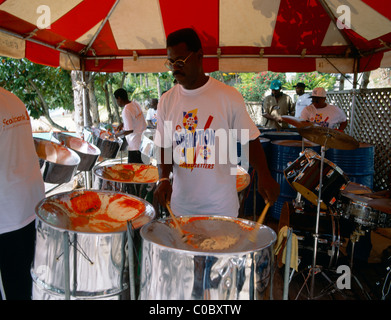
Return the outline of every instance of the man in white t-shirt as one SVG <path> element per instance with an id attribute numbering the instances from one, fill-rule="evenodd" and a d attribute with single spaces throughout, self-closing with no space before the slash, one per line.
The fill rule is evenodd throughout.
<path id="1" fill-rule="evenodd" d="M 30 273 L 31 264 L 33 261 L 35 245 L 35 207 L 45 196 L 45 188 L 33 140 L 30 118 L 25 106 L 21 100 L 13 94 L 0 87 L 0 166 L 0 271 L 6 299 L 11 300 L 31 300 L 32 279 Z"/>
<path id="2" fill-rule="evenodd" d="M 242 97 L 237 90 L 206 75 L 203 70 L 203 53 L 200 39 L 194 30 L 187 28 L 171 33 L 167 38 L 167 52 L 168 58 L 166 65 L 172 72 L 178 84 L 163 95 L 159 102 L 157 128 L 155 139 L 158 151 L 159 182 L 154 194 L 159 204 L 164 206 L 170 200 L 173 213 L 177 215 L 193 215 L 197 214 L 234 216 L 238 215 L 239 203 L 236 188 L 236 163 L 231 161 L 228 154 L 236 154 L 236 138 L 233 144 L 234 150 L 228 145 L 232 133 L 237 132 L 237 139 L 243 144 L 249 144 L 249 161 L 258 174 L 258 190 L 265 200 L 273 204 L 279 195 L 279 185 L 271 176 L 259 138 L 260 133 L 248 114 Z M 171 172 L 173 176 L 173 186 L 170 182 Z"/>
<path id="3" fill-rule="evenodd" d="M 159 99 L 153 98 L 150 102 L 146 117 L 147 125 L 148 128 L 154 129 L 156 128 L 157 116 L 157 110 L 158 100 Z"/>
<path id="4" fill-rule="evenodd" d="M 146 122 L 140 105 L 135 101 L 129 101 L 127 92 L 122 88 L 115 90 L 114 95 L 118 105 L 123 108 L 122 113 L 122 117 L 123 123 L 118 126 L 119 133 L 116 134 L 117 137 L 125 136 L 128 144 L 127 148 L 128 150 L 128 163 L 142 163 L 141 152 L 140 153 L 141 138 L 142 134 L 146 128 Z"/>
<path id="5" fill-rule="evenodd" d="M 347 124 L 347 119 L 345 113 L 339 107 L 326 103 L 326 91 L 323 87 L 318 87 L 313 89 L 311 97 L 312 99 L 312 104 L 303 109 L 301 116 L 302 119 L 307 120 L 321 126 L 326 127 L 333 129 L 337 129 L 342 131 L 346 128 Z"/>
<path id="6" fill-rule="evenodd" d="M 295 116 L 296 118 L 300 118 L 301 113 L 304 108 L 313 103 L 310 94 L 306 93 L 305 94 L 305 89 L 306 85 L 302 82 L 298 82 L 294 87 L 295 87 L 296 93 L 298 97 L 295 103 Z"/>

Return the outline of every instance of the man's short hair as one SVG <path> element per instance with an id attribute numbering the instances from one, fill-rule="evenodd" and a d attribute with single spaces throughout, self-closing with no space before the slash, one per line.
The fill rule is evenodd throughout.
<path id="1" fill-rule="evenodd" d="M 114 92 L 115 99 L 116 98 L 121 98 L 121 100 L 126 101 L 128 100 L 128 95 L 125 89 L 121 88 L 120 88 L 118 89 Z"/>
<path id="2" fill-rule="evenodd" d="M 166 46 L 169 47 L 175 46 L 181 43 L 186 43 L 188 49 L 193 52 L 197 52 L 198 50 L 202 48 L 202 45 L 199 37 L 195 30 L 191 28 L 183 28 L 185 29 L 180 29 L 171 33 L 167 36 Z"/>

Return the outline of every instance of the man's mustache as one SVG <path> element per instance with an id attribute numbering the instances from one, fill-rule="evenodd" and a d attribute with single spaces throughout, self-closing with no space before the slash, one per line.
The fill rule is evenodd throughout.
<path id="1" fill-rule="evenodd" d="M 183 73 L 177 70 L 178 71 L 174 71 L 173 73 L 173 77 L 174 76 L 179 74 L 180 75 L 185 75 Z"/>

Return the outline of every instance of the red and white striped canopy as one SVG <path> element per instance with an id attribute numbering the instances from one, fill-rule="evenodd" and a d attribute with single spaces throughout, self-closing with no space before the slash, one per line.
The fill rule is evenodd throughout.
<path id="1" fill-rule="evenodd" d="M 385 0 L 178 0 L 0 0 L 0 55 L 21 58 L 25 57 L 34 62 L 47 65 L 80 70 L 84 66 L 85 70 L 107 72 L 165 72 L 164 63 L 166 57 L 165 40 L 169 33 L 183 27 L 193 27 L 199 34 L 203 43 L 205 71 L 246 72 L 272 71 L 277 72 L 309 72 L 313 71 L 350 73 L 367 71 L 382 67 L 391 67 L 391 0 Z"/>

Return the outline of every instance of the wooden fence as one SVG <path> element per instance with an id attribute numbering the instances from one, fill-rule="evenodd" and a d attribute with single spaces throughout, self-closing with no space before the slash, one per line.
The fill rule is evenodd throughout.
<path id="1" fill-rule="evenodd" d="M 348 125 L 344 132 L 350 135 L 359 141 L 370 144 L 375 146 L 374 173 L 373 191 L 387 190 L 391 189 L 391 88 L 382 88 L 380 89 L 367 89 L 343 91 L 328 92 L 327 97 L 327 101 L 331 104 L 337 105 L 345 111 L 348 119 Z M 252 119 L 257 125 L 261 125 L 261 121 L 258 110 L 262 105 L 258 102 L 246 102 L 247 109 Z M 354 106 L 353 105 L 353 96 L 354 98 Z"/>

